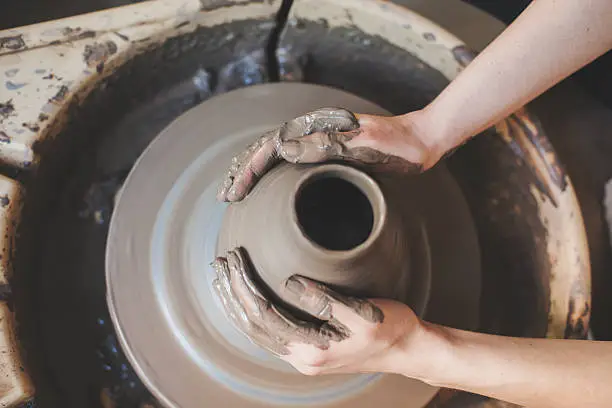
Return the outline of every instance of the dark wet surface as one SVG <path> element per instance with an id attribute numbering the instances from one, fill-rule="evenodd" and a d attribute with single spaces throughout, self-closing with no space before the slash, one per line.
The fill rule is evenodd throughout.
<path id="1" fill-rule="evenodd" d="M 298 222 L 307 237 L 322 247 L 334 251 L 344 251 L 349 250 L 365 242 L 371 233 L 374 222 L 374 215 L 371 203 L 359 188 L 349 182 L 339 178 L 330 177 L 318 179 L 306 184 L 299 192 L 296 198 L 296 211 Z"/>

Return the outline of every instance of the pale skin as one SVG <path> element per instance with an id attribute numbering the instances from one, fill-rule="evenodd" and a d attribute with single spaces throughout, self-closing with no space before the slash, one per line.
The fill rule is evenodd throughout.
<path id="1" fill-rule="evenodd" d="M 338 373 L 383 372 L 404 375 L 434 385 L 463 390 L 530 407 L 608 407 L 612 398 L 612 342 L 512 338 L 475 333 L 434 325 L 421 320 L 404 304 L 382 299 L 353 299 L 340 296 L 321 285 L 300 277 L 293 277 L 280 288 L 294 299 L 293 303 L 325 323 L 317 326 L 300 320 L 266 300 L 250 277 L 254 273 L 246 262 L 241 262 L 244 251 L 238 250 L 213 262 L 219 277 L 218 289 L 228 312 L 242 320 L 236 325 L 256 343 L 272 351 L 306 375 Z M 219 193 L 219 200 L 240 201 L 261 176 L 278 161 L 319 162 L 331 159 L 344 159 L 383 170 L 416 173 L 429 169 L 448 152 L 512 113 L 558 82 L 612 48 L 612 0 L 535 0 L 521 16 L 477 57 L 436 99 L 424 109 L 393 117 L 358 115 L 339 109 L 324 109 L 301 118 L 267 135 L 235 160 Z M 265 333 L 276 333 L 279 322 L 283 325 L 282 335 L 272 336 Z"/>

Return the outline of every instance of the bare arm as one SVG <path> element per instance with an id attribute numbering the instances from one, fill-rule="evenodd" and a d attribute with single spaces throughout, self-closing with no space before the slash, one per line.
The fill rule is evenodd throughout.
<path id="1" fill-rule="evenodd" d="M 296 163 L 315 162 L 338 158 L 386 164 L 402 161 L 403 168 L 425 170 L 432 166 L 444 152 L 462 143 L 510 114 L 558 82 L 612 48 L 612 0 L 536 0 L 515 22 L 483 52 L 425 109 L 391 118 L 362 115 L 356 117 L 343 110 L 321 110 L 297 119 L 264 136 L 237 159 L 221 189 L 220 200 L 240 201 L 261 175 L 280 159 Z M 276 313 L 275 308 L 247 311 L 246 319 L 276 336 L 270 337 L 246 334 L 255 342 L 279 354 L 301 372 L 310 375 L 330 373 L 393 372 L 420 379 L 431 384 L 469 391 L 532 407 L 608 407 L 612 397 L 612 343 L 584 341 L 509 338 L 461 331 L 420 322 L 407 306 L 393 302 L 377 300 L 372 303 L 354 299 L 343 299 L 329 290 L 302 279 L 297 286 L 293 280 L 286 288 L 300 287 L 295 304 L 313 315 L 328 320 L 323 330 L 298 322 L 288 328 L 287 320 L 263 315 Z M 242 281 L 229 273 L 244 274 L 244 270 L 228 266 L 233 260 L 219 258 L 215 264 L 222 282 L 229 282 L 220 294 L 227 305 L 258 305 L 250 299 L 255 296 L 234 283 Z M 381 311 L 382 320 L 363 319 L 359 311 L 374 310 L 372 304 Z"/>
<path id="2" fill-rule="evenodd" d="M 536 0 L 493 42 L 423 111 L 431 130 L 430 135 L 436 138 L 443 151 L 453 148 L 509 115 L 560 81 L 612 48 L 612 0 Z M 411 114 L 403 115 L 411 120 Z"/>
<path id="3" fill-rule="evenodd" d="M 536 0 L 493 42 L 426 108 L 390 118 L 370 115 L 358 115 L 339 109 L 322 109 L 296 119 L 264 135 L 235 159 L 220 190 L 219 199 L 225 201 L 240 201 L 263 174 L 280 160 L 296 163 L 309 163 L 335 159 L 341 159 L 382 165 L 390 170 L 417 172 L 429 169 L 447 152 L 509 115 L 572 73 L 612 48 L 612 0 Z"/>
<path id="4" fill-rule="evenodd" d="M 608 407 L 612 398 L 612 342 L 515 338 L 470 332 L 431 324 L 420 320 L 409 307 L 401 303 L 379 299 L 362 300 L 341 296 L 319 283 L 294 275 L 279 288 L 293 305 L 325 322 L 319 326 L 296 318 L 281 318 L 291 313 L 280 306 L 272 307 L 264 301 L 247 263 L 240 260 L 245 254 L 241 251 L 232 251 L 227 258 L 218 258 L 214 263 L 218 276 L 218 290 L 228 314 L 239 328 L 254 342 L 276 354 L 306 375 L 370 372 L 395 373 L 418 379 L 432 385 L 462 390 L 488 396 L 527 407 L 542 408 Z"/>
<path id="5" fill-rule="evenodd" d="M 404 350 L 405 360 L 398 363 L 397 372 L 422 380 L 430 384 L 473 392 L 529 407 L 545 408 L 584 407 L 608 407 L 612 398 L 612 342 L 512 338 L 468 332 L 425 324 L 424 329 L 411 340 L 410 346 Z M 415 353 L 427 356 L 418 358 Z"/>

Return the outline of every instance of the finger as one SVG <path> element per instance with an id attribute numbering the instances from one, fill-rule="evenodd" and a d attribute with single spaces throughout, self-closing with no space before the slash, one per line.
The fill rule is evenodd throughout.
<path id="1" fill-rule="evenodd" d="M 279 151 L 280 156 L 287 161 L 293 163 L 316 163 L 338 158 L 343 158 L 347 149 L 345 143 L 357 136 L 359 133 L 359 129 L 347 132 L 317 132 L 294 139 L 287 140 L 281 142 Z"/>
<path id="2" fill-rule="evenodd" d="M 250 267 L 245 258 L 246 255 L 243 250 L 237 248 L 228 252 L 227 256 L 230 280 L 232 289 L 245 309 L 251 320 L 255 319 L 259 320 L 261 317 L 260 303 L 258 302 L 256 293 L 251 290 L 253 283 L 247 284 L 247 280 L 246 276 L 250 276 Z M 259 325 L 260 321 L 253 321 Z"/>
<path id="3" fill-rule="evenodd" d="M 292 276 L 285 281 L 282 288 L 290 303 L 318 319 L 327 321 L 332 318 L 332 309 L 331 298 L 326 293 L 322 285 L 309 279 L 303 278 L 299 276 Z"/>
<path id="4" fill-rule="evenodd" d="M 355 114 L 343 108 L 328 107 L 315 110 L 297 118 L 287 123 L 287 136 L 298 137 L 318 132 L 328 133 L 333 132 L 344 132 L 354 130 L 359 128 L 359 122 Z"/>
<path id="5" fill-rule="evenodd" d="M 293 163 L 313 163 L 327 160 L 341 152 L 343 148 L 341 139 L 344 132 L 355 132 L 359 127 L 359 122 L 355 115 L 346 109 L 336 108 L 322 108 L 299 117 L 287 123 L 280 129 L 279 138 L 281 147 L 280 154 L 286 160 Z"/>
<path id="6" fill-rule="evenodd" d="M 242 200 L 250 191 L 262 175 L 278 162 L 279 158 L 277 151 L 278 143 L 278 129 L 266 133 L 244 151 L 232 159 L 232 163 L 222 183 L 221 183 L 217 197 L 221 201 L 228 201 L 232 202 Z"/>
<path id="7" fill-rule="evenodd" d="M 342 295 L 328 289 L 328 296 L 335 300 L 339 304 L 344 306 L 357 315 L 368 322 L 376 324 L 384 322 L 384 314 L 381 309 L 376 306 L 375 304 L 368 300 Z M 341 318 L 339 314 L 337 317 Z"/>
<path id="8" fill-rule="evenodd" d="M 289 354 L 289 350 L 284 343 L 279 342 L 269 336 L 259 327 L 252 323 L 247 319 L 238 319 L 234 312 L 234 310 L 226 300 L 232 298 L 225 293 L 225 288 L 216 280 L 212 283 L 218 296 L 222 299 L 223 306 L 226 313 L 239 331 L 240 331 L 254 344 L 265 349 L 278 356 L 283 356 Z"/>
<path id="9" fill-rule="evenodd" d="M 372 323 L 381 323 L 384 319 L 384 315 L 380 309 L 368 300 L 351 297 L 342 295 L 332 290 L 323 284 L 301 276 L 292 276 L 285 281 L 283 288 L 288 296 L 290 301 L 297 307 L 318 318 L 324 320 L 330 320 L 335 317 L 334 312 L 334 308 L 335 304 L 340 304 L 348 308 L 353 312 L 365 320 Z M 333 325 L 334 322 L 329 322 Z"/>
<path id="10" fill-rule="evenodd" d="M 310 344 L 321 350 L 327 350 L 330 346 L 331 341 L 339 342 L 348 338 L 349 334 L 346 330 L 341 330 L 327 323 L 320 325 L 316 323 L 299 320 L 281 308 L 272 305 L 271 310 L 272 312 L 269 316 L 278 333 L 282 336 L 283 340 L 286 345 L 297 344 Z"/>
<path id="11" fill-rule="evenodd" d="M 272 304 L 264 295 L 253 278 L 245 251 L 240 247 L 228 253 L 228 265 L 233 286 L 239 288 L 235 291 L 248 294 L 238 296 L 246 306 L 246 310 L 250 317 L 250 323 L 259 327 L 263 333 L 268 333 L 270 338 L 274 338 L 277 343 L 286 344 L 297 342 L 309 343 L 323 349 L 328 348 L 330 340 L 340 341 L 347 337 L 346 330 L 339 329 L 329 324 L 320 326 L 313 323 L 299 320 L 286 311 Z"/>
<path id="12" fill-rule="evenodd" d="M 238 327 L 243 329 L 249 322 L 248 316 L 239 300 L 232 290 L 229 278 L 229 268 L 226 258 L 219 257 L 214 261 L 212 265 L 216 272 L 217 277 L 213 282 L 213 286 L 217 294 L 221 301 L 226 313 L 230 318 Z"/>

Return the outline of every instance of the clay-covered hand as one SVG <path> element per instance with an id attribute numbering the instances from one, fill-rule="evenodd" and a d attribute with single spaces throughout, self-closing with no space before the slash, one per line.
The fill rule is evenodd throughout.
<path id="1" fill-rule="evenodd" d="M 254 143 L 234 158 L 218 193 L 218 199 L 222 201 L 238 201 L 245 197 L 261 176 L 281 160 L 293 163 L 314 163 L 332 160 L 341 160 L 363 165 L 379 170 L 409 173 L 417 173 L 427 169 L 438 161 L 443 152 L 439 154 L 431 139 L 427 138 L 419 110 L 406 115 L 390 117 L 367 115 L 357 115 L 347 110 L 339 108 L 324 108 L 306 114 L 290 121 L 275 129 L 264 134 Z"/>
<path id="2" fill-rule="evenodd" d="M 251 267 L 243 249 L 238 248 L 228 253 L 226 257 L 217 258 L 213 263 L 216 273 L 215 288 L 224 306 L 226 312 L 237 328 L 256 344 L 272 352 L 291 364 L 300 372 L 310 375 L 327 373 L 392 372 L 403 347 L 419 325 L 419 320 L 408 306 L 387 300 L 368 300 L 342 296 L 322 284 L 300 276 L 294 276 L 285 281 L 280 291 L 294 306 L 316 318 L 309 322 L 299 319 L 287 310 L 273 304 L 266 296 L 259 285 L 253 278 Z"/>

